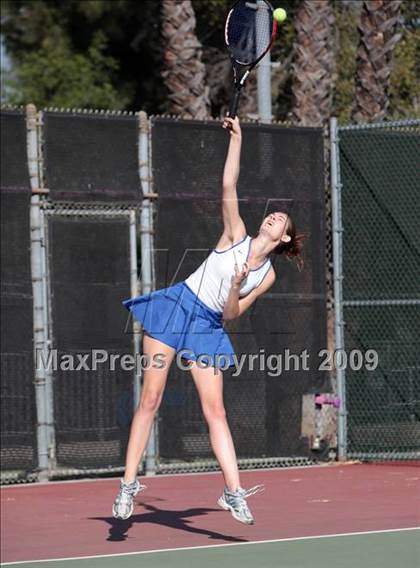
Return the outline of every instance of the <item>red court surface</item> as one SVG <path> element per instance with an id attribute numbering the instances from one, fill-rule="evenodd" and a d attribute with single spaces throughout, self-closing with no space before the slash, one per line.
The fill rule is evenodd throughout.
<path id="1" fill-rule="evenodd" d="M 256 525 L 247 526 L 235 521 L 228 512 L 221 510 L 216 503 L 223 487 L 222 473 L 161 476 L 140 479 L 147 485 L 146 491 L 138 495 L 133 516 L 128 521 L 119 521 L 112 518 L 111 509 L 119 484 L 117 479 L 79 481 L 4 487 L 1 492 L 2 514 L 2 562 L 115 554 L 144 551 L 300 537 L 420 527 L 420 467 L 413 465 L 396 465 L 336 464 L 318 467 L 241 471 L 241 482 L 245 489 L 263 482 L 266 492 L 250 497 L 248 501 L 256 520 Z"/>

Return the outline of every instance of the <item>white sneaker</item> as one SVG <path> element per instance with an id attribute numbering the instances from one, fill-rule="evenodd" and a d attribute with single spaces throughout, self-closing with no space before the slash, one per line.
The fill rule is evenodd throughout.
<path id="1" fill-rule="evenodd" d="M 126 520 L 132 515 L 134 507 L 133 499 L 139 492 L 144 490 L 147 486 L 141 485 L 137 479 L 131 483 L 127 483 L 121 478 L 119 492 L 113 505 L 112 511 L 114 518 Z"/>
<path id="2" fill-rule="evenodd" d="M 255 521 L 246 501 L 246 498 L 256 493 L 264 491 L 264 485 L 258 485 L 246 490 L 240 487 L 235 491 L 231 491 L 225 486 L 223 494 L 218 500 L 218 505 L 224 509 L 229 510 L 234 518 L 239 521 L 246 524 L 254 524 Z"/>

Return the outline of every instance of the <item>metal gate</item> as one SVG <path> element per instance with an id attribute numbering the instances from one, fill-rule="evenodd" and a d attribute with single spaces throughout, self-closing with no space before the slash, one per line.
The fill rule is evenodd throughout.
<path id="1" fill-rule="evenodd" d="M 353 126 L 338 126 L 333 119 L 331 124 L 332 156 L 332 184 L 335 303 L 338 392 L 344 403 L 340 412 L 339 447 L 341 457 L 368 459 L 418 459 L 420 455 L 420 220 L 420 179 L 418 173 L 418 161 L 420 146 L 420 120 L 412 120 Z"/>

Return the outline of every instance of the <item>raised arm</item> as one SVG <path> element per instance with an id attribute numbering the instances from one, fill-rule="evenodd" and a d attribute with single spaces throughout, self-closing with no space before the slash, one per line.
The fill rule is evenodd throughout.
<path id="1" fill-rule="evenodd" d="M 240 215 L 236 188 L 240 169 L 240 159 L 242 139 L 242 134 L 238 118 L 233 119 L 226 117 L 222 126 L 230 131 L 230 142 L 224 168 L 223 177 L 222 209 L 224 230 L 221 241 L 226 241 L 227 246 L 239 241 L 246 235 L 246 228 Z M 219 247 L 224 245 L 219 241 Z"/>

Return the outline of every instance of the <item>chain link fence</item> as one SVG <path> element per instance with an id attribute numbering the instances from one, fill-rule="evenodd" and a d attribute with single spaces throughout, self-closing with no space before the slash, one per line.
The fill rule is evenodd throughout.
<path id="1" fill-rule="evenodd" d="M 30 204 L 30 184 L 26 153 L 26 126 L 24 113 L 17 110 L 7 110 L 1 113 L 1 184 L 0 189 L 1 209 L 1 358 L 1 463 L 4 470 L 31 472 L 37 468 L 36 408 L 34 388 L 33 326 L 33 300 L 31 276 L 30 232 L 29 214 Z"/>
<path id="2" fill-rule="evenodd" d="M 2 162 L 11 165 L 2 187 L 3 198 L 19 194 L 26 205 L 18 214 L 28 222 L 24 231 L 15 232 L 16 220 L 7 213 L 2 219 L 3 241 L 11 252 L 15 238 L 26 239 L 18 248 L 25 255 L 25 305 L 19 300 L 20 309 L 26 312 L 28 342 L 22 354 L 12 345 L 2 353 L 3 431 L 3 482 L 37 480 L 42 472 L 49 478 L 122 472 L 130 423 L 141 391 L 141 373 L 130 371 L 109 372 L 61 368 L 34 377 L 33 337 L 42 342 L 45 356 L 53 348 L 59 356 L 86 356 L 91 347 L 107 350 L 108 355 L 141 351 L 141 330 L 125 320 L 119 299 L 167 285 L 178 267 L 185 248 L 198 247 L 204 256 L 221 227 L 218 193 L 227 140 L 218 121 L 184 121 L 161 117 L 146 120 L 146 135 L 142 137 L 139 116 L 50 110 L 34 115 L 32 131 L 23 111 L 2 112 L 2 132 L 7 130 L 8 151 L 2 155 Z M 266 371 L 252 371 L 238 377 L 226 376 L 225 402 L 241 468 L 305 465 L 336 457 L 338 404 L 333 373 L 321 366 L 320 350 L 327 347 L 327 311 L 332 305 L 330 263 L 329 195 L 325 181 L 324 133 L 322 129 L 244 123 L 244 165 L 241 174 L 241 212 L 248 228 L 255 232 L 265 212 L 287 206 L 299 229 L 309 234 L 303 274 L 287 263 L 282 264 L 280 282 L 241 323 L 231 322 L 227 328 L 239 353 L 283 353 L 287 347 L 295 354 L 310 346 L 310 372 L 285 371 L 279 376 L 269 376 Z M 217 470 L 196 391 L 188 373 L 173 368 L 143 464 L 145 473 Z M 359 426 L 356 399 L 363 386 L 348 392 L 349 411 L 357 417 L 349 416 L 349 440 Z M 411 425 L 418 375 L 412 363 L 410 388 L 398 391 L 409 400 Z M 16 289 L 11 268 L 6 267 L 8 288 L 2 297 L 8 306 Z M 39 214 L 39 239 L 30 239 L 29 211 Z M 199 258 L 189 255 L 181 267 L 178 280 L 198 266 Z M 35 249 L 42 259 L 39 274 L 35 274 L 29 256 Z M 35 328 L 31 313 L 42 308 L 42 329 Z M 1 324 L 6 338 L 17 321 L 9 319 Z M 26 423 L 15 419 L 24 407 Z M 27 155 L 27 138 L 35 150 Z M 23 171 L 26 182 L 17 189 Z M 21 130 L 11 128 L 17 119 Z M 386 352 L 391 359 L 395 345 Z M 356 372 L 354 384 L 363 377 Z"/>
<path id="3" fill-rule="evenodd" d="M 339 148 L 335 158 L 339 167 L 336 188 L 336 273 L 337 327 L 344 330 L 341 347 L 347 361 L 341 363 L 341 381 L 345 388 L 347 416 L 342 416 L 342 454 L 348 457 L 364 459 L 418 459 L 420 455 L 420 252 L 420 211 L 418 163 L 420 144 L 420 120 L 339 127 L 335 133 Z"/>
<path id="4" fill-rule="evenodd" d="M 62 368 L 42 374 L 35 365 L 34 347 L 43 346 L 45 356 L 53 348 L 58 355 L 85 356 L 91 347 L 107 350 L 108 355 L 141 351 L 141 329 L 123 322 L 124 313 L 113 300 L 170 284 L 165 278 L 180 267 L 176 256 L 193 243 L 204 255 L 209 245 L 206 237 L 220 230 L 219 203 L 213 192 L 218 183 L 226 149 L 213 122 L 183 121 L 156 117 L 139 125 L 139 116 L 52 110 L 29 117 L 21 110 L 2 110 L 2 219 L 2 482 L 23 481 L 80 475 L 122 472 L 131 418 L 141 392 L 141 373 L 128 371 L 109 372 Z M 241 211 L 248 227 L 255 230 L 262 216 L 274 207 L 290 206 L 300 228 L 312 234 L 306 252 L 306 272 L 301 280 L 291 266 L 282 266 L 283 281 L 239 327 L 234 321 L 228 330 L 240 352 L 277 351 L 282 347 L 304 348 L 309 342 L 316 367 L 306 374 L 283 373 L 279 378 L 260 371 L 227 378 L 225 400 L 241 468 L 304 465 L 335 457 L 336 446 L 342 458 L 379 459 L 419 459 L 420 387 L 419 205 L 416 165 L 419 147 L 419 120 L 368 125 L 331 127 L 332 203 L 330 218 L 329 185 L 324 183 L 322 140 L 328 140 L 322 130 L 245 123 L 244 163 L 256 161 L 258 167 L 241 173 Z M 173 369 L 143 465 L 147 473 L 217 470 L 196 392 L 189 376 Z M 332 361 L 319 370 L 319 350 L 326 345 L 326 318 L 333 305 L 335 318 L 334 334 L 328 332 L 328 348 L 337 347 Z M 199 260 L 187 255 L 178 278 L 193 270 Z M 268 319 L 278 322 L 269 333 Z M 182 222 L 184 236 L 177 230 Z"/>

